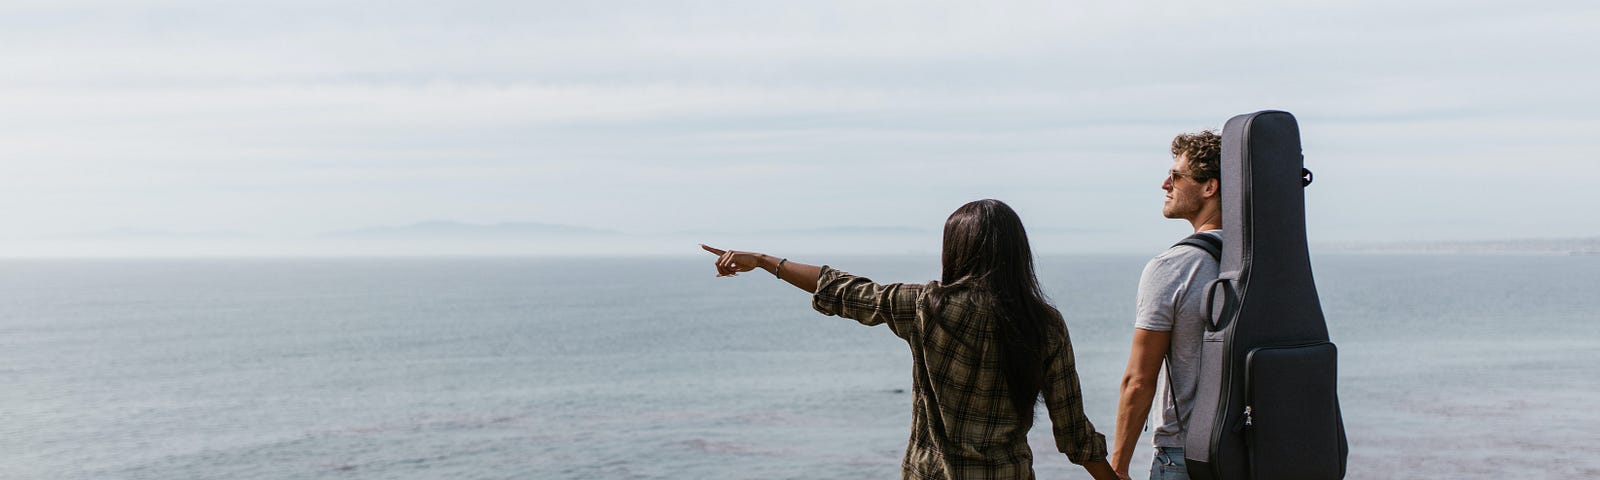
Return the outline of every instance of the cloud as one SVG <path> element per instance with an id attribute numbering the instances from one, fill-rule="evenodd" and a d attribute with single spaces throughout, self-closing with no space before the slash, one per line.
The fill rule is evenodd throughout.
<path id="1" fill-rule="evenodd" d="M 1567 179 L 1599 176 L 1592 112 L 1600 108 L 1600 67 L 1585 59 L 1600 8 L 1583 2 L 1493 2 L 1251 2 L 1130 4 L 905 2 L 273 2 L 224 4 L 182 1 L 8 2 L 0 7 L 0 144 L 6 152 L 0 203 L 31 206 L 10 212 L 18 232 L 36 234 L 97 230 L 123 224 L 178 231 L 235 230 L 292 236 L 435 217 L 479 223 L 544 222 L 643 232 L 746 228 L 756 231 L 884 224 L 934 229 L 949 211 L 969 199 L 995 197 L 1013 203 L 1036 229 L 1092 230 L 1125 240 L 1172 233 L 1156 214 L 1167 139 L 1176 132 L 1219 126 L 1230 115 L 1263 108 L 1287 108 L 1301 118 L 1308 161 L 1323 179 L 1310 194 L 1313 229 L 1356 238 L 1385 234 L 1396 224 L 1433 225 L 1414 234 L 1424 239 L 1473 235 L 1474 212 L 1522 212 L 1530 220 L 1500 223 L 1538 235 L 1583 235 L 1600 227 L 1577 220 L 1594 197 L 1568 186 Z"/>

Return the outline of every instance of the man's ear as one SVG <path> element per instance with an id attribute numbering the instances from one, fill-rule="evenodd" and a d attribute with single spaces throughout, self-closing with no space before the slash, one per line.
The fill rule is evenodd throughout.
<path id="1" fill-rule="evenodd" d="M 1220 190 L 1220 179 L 1214 178 L 1209 180 L 1204 184 L 1202 192 L 1204 197 L 1209 198 L 1217 196 Z"/>

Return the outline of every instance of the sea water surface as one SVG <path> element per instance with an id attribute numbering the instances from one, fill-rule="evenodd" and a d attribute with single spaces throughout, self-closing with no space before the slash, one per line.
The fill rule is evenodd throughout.
<path id="1" fill-rule="evenodd" d="M 910 355 L 890 331 L 812 312 L 808 295 L 759 272 L 715 279 L 709 258 L 677 258 L 467 258 L 123 260 L 14 260 L 0 262 L 0 479 L 531 479 L 896 478 L 910 423 Z M 1600 256 L 1323 255 L 1314 259 L 1321 301 L 1340 354 L 1340 395 L 1351 448 L 1348 479 L 1600 478 L 1600 375 Z M 1146 256 L 1047 256 L 1039 259 L 1040 280 L 1067 316 L 1090 417 L 1103 432 L 1112 429 L 1118 381 L 1128 356 L 1134 288 Z M 808 258 L 881 281 L 927 281 L 939 273 L 934 257 Z M 1088 478 L 1054 449 L 1042 414 L 1031 438 L 1041 478 Z M 1135 478 L 1142 478 L 1150 455 L 1146 437 L 1135 458 Z"/>

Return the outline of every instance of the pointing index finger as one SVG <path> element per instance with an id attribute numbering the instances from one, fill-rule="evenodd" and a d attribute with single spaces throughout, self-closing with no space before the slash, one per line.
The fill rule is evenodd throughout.
<path id="1" fill-rule="evenodd" d="M 727 252 L 717 249 L 704 244 L 699 244 L 703 249 L 713 254 L 720 256 Z"/>

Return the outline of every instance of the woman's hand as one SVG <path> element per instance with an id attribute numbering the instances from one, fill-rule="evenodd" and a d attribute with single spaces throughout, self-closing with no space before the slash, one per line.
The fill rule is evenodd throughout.
<path id="1" fill-rule="evenodd" d="M 765 255 L 753 252 L 729 251 L 722 250 L 701 244 L 702 249 L 719 256 L 715 264 L 719 277 L 736 275 L 737 273 L 750 271 L 761 266 L 761 260 Z"/>
<path id="2" fill-rule="evenodd" d="M 1109 462 L 1102 460 L 1085 462 L 1081 465 L 1095 480 L 1130 480 L 1126 474 L 1114 470 Z"/>
<path id="3" fill-rule="evenodd" d="M 820 267 L 778 258 L 755 252 L 727 251 L 701 244 L 702 249 L 719 257 L 715 263 L 719 277 L 735 275 L 740 272 L 745 272 L 758 268 L 762 268 L 772 273 L 778 278 L 807 292 L 815 292 L 821 275 Z"/>

